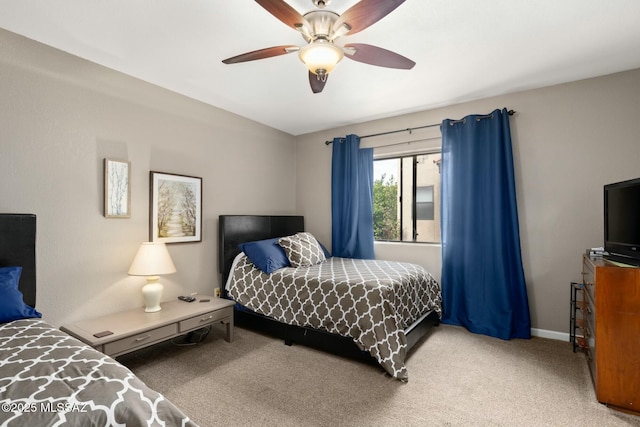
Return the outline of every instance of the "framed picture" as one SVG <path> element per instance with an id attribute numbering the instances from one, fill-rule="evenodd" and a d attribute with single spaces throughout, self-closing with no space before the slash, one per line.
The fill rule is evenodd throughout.
<path id="1" fill-rule="evenodd" d="M 104 161 L 104 216 L 107 218 L 129 218 L 131 214 L 130 168 L 130 162 L 105 158 Z"/>
<path id="2" fill-rule="evenodd" d="M 155 242 L 175 243 L 188 242 L 200 242 L 202 229 L 202 178 L 151 171 L 150 176 L 150 241 Z"/>

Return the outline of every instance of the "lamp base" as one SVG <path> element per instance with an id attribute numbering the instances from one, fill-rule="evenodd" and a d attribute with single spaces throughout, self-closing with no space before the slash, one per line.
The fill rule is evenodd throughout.
<path id="1" fill-rule="evenodd" d="M 163 291 L 163 285 L 159 283 L 159 276 L 148 276 L 147 279 L 147 284 L 143 285 L 142 292 L 145 302 L 145 312 L 149 312 L 148 313 L 160 311 L 161 309 L 160 303 Z"/>

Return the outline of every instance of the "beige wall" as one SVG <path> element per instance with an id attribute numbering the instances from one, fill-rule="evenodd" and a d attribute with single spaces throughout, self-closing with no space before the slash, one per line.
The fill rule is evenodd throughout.
<path id="1" fill-rule="evenodd" d="M 587 247 L 603 245 L 603 216 L 602 193 L 604 184 L 640 176 L 640 69 L 622 73 L 477 101 L 386 119 L 351 125 L 298 137 L 297 160 L 297 211 L 306 217 L 307 227 L 329 246 L 331 241 L 330 185 L 331 148 L 324 145 L 324 141 L 351 133 L 363 135 L 442 122 L 446 118 L 460 118 L 469 114 L 490 112 L 496 108 L 506 107 L 518 111 L 511 121 L 523 260 L 530 304 L 533 329 L 568 333 L 569 317 L 569 282 L 580 279 L 581 255 Z M 439 279 L 441 262 L 439 246 L 395 244 L 376 244 L 376 256 L 380 258 L 405 260 L 419 263 L 430 269 Z M 441 144 L 431 132 L 436 128 L 424 130 L 425 146 Z M 369 145 L 399 141 L 400 136 L 395 136 L 362 141 Z M 399 134 L 408 140 L 421 139 L 420 132 Z"/>
<path id="2" fill-rule="evenodd" d="M 305 214 L 307 228 L 330 246 L 330 148 L 323 141 L 353 132 L 362 135 L 429 124 L 474 113 L 485 113 L 502 106 L 517 110 L 512 126 L 523 258 L 534 328 L 551 331 L 568 332 L 568 282 L 580 279 L 580 257 L 585 247 L 602 245 L 602 185 L 640 176 L 640 70 L 352 125 L 313 134 L 294 137 L 0 30 L 0 212 L 28 212 L 38 214 L 38 307 L 53 324 L 143 305 L 139 290 L 145 280 L 125 274 L 140 242 L 148 239 L 148 172 L 152 170 L 203 177 L 203 243 L 169 245 L 178 273 L 164 277 L 166 300 L 188 291 L 209 292 L 217 285 L 217 216 L 224 213 Z M 133 216 L 129 219 L 105 219 L 102 215 L 102 158 L 120 157 L 132 162 Z M 440 247 L 436 245 L 376 244 L 377 257 L 420 263 L 440 277 Z M 364 140 L 369 146 L 410 139 L 413 144 L 388 148 L 390 153 L 440 145 L 437 128 Z"/>
<path id="3" fill-rule="evenodd" d="M 150 170 L 203 177 L 203 242 L 168 245 L 178 273 L 163 277 L 166 300 L 188 292 L 211 293 L 218 285 L 217 262 L 217 215 L 245 213 L 295 214 L 295 144 L 292 136 L 134 79 L 4 31 L 0 31 L 0 212 L 24 212 L 37 214 L 38 307 L 49 322 L 58 325 L 77 319 L 143 305 L 140 289 L 145 278 L 127 276 L 127 271 L 140 242 L 148 240 L 148 183 Z M 102 215 L 103 180 L 101 163 L 106 156 L 132 161 L 132 217 L 128 219 L 105 219 Z"/>

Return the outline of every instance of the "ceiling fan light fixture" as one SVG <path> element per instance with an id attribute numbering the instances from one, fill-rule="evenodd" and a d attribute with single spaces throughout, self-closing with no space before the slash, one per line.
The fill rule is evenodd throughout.
<path id="1" fill-rule="evenodd" d="M 322 38 L 318 38 L 311 43 L 302 47 L 299 52 L 299 58 L 307 67 L 312 72 L 320 77 L 325 78 L 334 69 L 338 62 L 342 59 L 344 55 L 342 50 L 331 42 Z"/>

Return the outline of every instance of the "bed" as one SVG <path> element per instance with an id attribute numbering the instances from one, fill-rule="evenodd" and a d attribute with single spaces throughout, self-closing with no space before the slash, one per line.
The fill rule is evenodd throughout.
<path id="1" fill-rule="evenodd" d="M 28 214 L 0 214 L 0 317 L 0 425 L 5 426 L 144 426 L 196 426 L 189 418 L 160 394 L 150 389 L 128 369 L 114 360 L 48 324 L 36 309 L 36 261 L 35 256 L 36 216 Z"/>
<path id="2" fill-rule="evenodd" d="M 288 345 L 299 343 L 379 364 L 389 375 L 403 381 L 409 379 L 405 361 L 407 353 L 433 326 L 438 324 L 442 313 L 440 286 L 426 270 L 414 264 L 375 260 L 356 260 L 331 257 L 325 247 L 304 229 L 304 218 L 299 216 L 223 215 L 219 217 L 219 266 L 222 277 L 221 284 L 223 296 L 236 301 L 235 320 L 237 325 L 256 328 L 283 338 Z"/>

